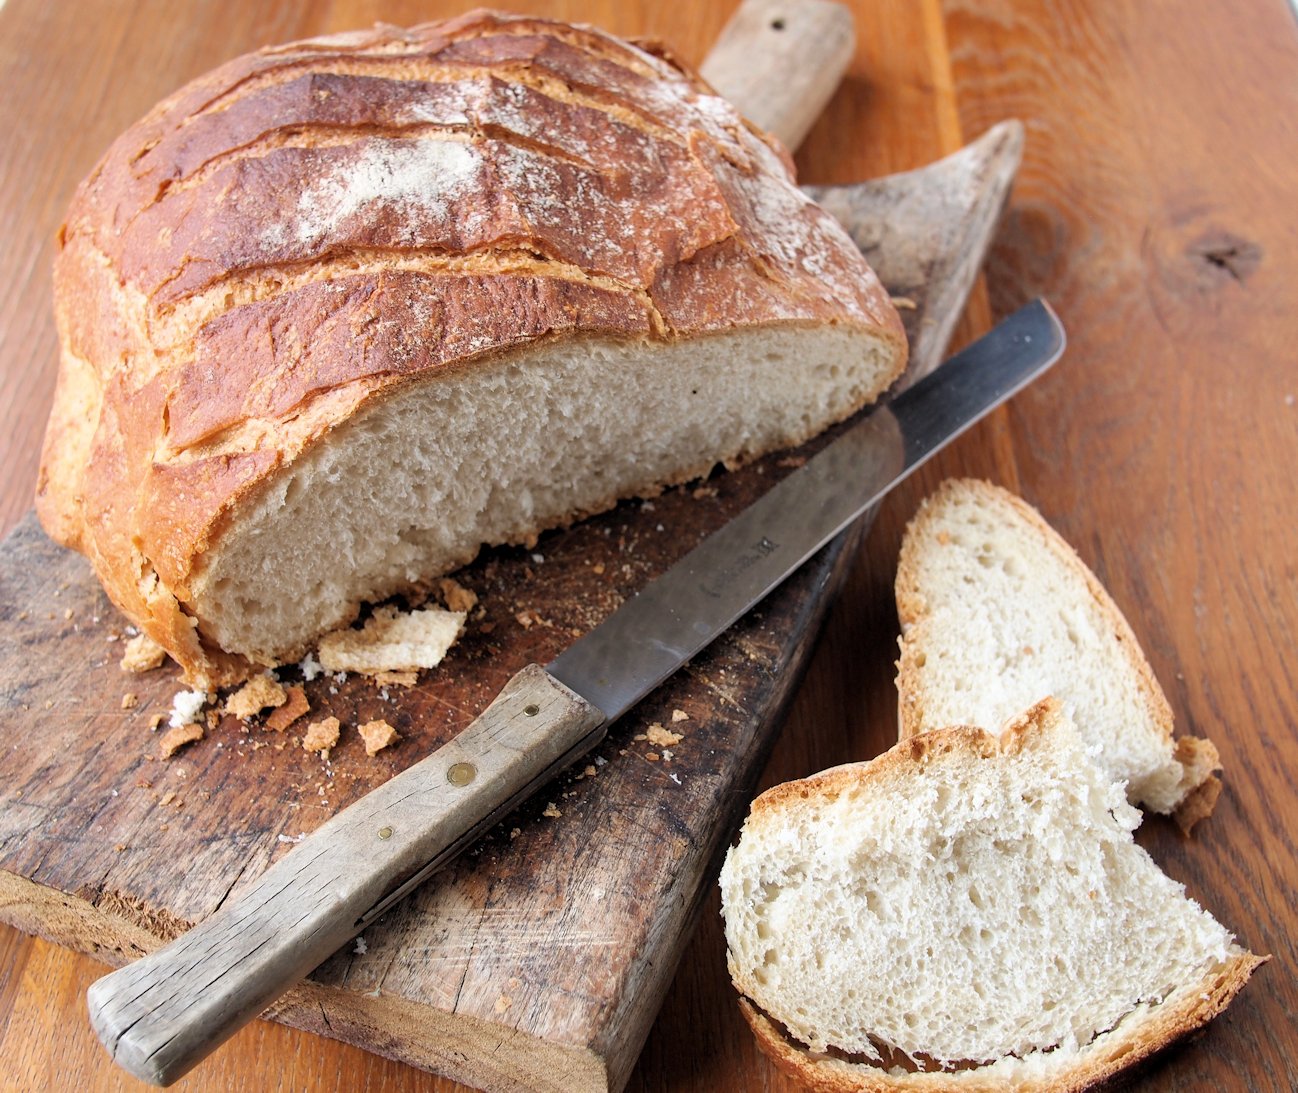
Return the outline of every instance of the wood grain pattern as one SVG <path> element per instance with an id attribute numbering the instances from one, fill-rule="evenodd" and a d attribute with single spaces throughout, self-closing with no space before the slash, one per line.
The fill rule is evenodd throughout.
<path id="1" fill-rule="evenodd" d="M 1298 274 L 1291 192 L 1298 155 L 1298 24 L 1285 3 L 1240 4 L 1228 19 L 1201 2 L 1179 7 L 1174 19 L 1153 6 L 1013 5 L 997 9 L 951 0 L 947 12 L 962 120 L 972 128 L 1010 108 L 1028 120 L 1028 149 L 1013 208 L 989 268 L 988 285 L 997 311 L 1042 291 L 1058 300 L 1073 336 L 1069 361 L 1022 401 L 1016 439 L 1023 494 L 1076 546 L 1128 615 L 1170 700 L 1179 730 L 1209 736 L 1221 749 L 1225 790 L 1212 818 L 1185 842 L 1165 823 L 1146 823 L 1140 838 L 1158 862 L 1253 949 L 1275 957 L 1222 1020 L 1147 1078 L 1150 1089 L 1213 1088 L 1289 1089 L 1298 1086 L 1292 1016 L 1298 1009 L 1294 909 L 1298 904 L 1295 779 L 1298 762 L 1298 682 L 1292 656 L 1298 634 L 1298 566 L 1286 515 L 1298 508 L 1291 468 L 1298 457 L 1298 369 L 1293 352 L 1298 324 L 1291 302 Z"/>
<path id="2" fill-rule="evenodd" d="M 918 166 L 1007 115 L 1028 120 L 1027 166 L 987 279 L 998 313 L 1044 288 L 1070 325 L 1070 355 L 1038 388 L 962 441 L 886 504 L 828 623 L 761 784 L 880 752 L 894 733 L 892 575 L 901 526 L 924 491 L 947 474 L 981 473 L 1021 491 L 1072 540 L 1128 613 L 1184 729 L 1212 736 L 1224 751 L 1226 792 L 1216 814 L 1189 842 L 1152 823 L 1141 836 L 1158 860 L 1253 948 L 1277 955 L 1231 1010 L 1198 1038 L 1141 1072 L 1137 1089 L 1294 1088 L 1295 975 L 1294 771 L 1298 756 L 1298 688 L 1293 667 L 1298 579 L 1288 522 L 1298 500 L 1288 468 L 1297 462 L 1293 219 L 1288 205 L 1295 170 L 1298 38 L 1290 10 L 1278 0 L 1231 6 L 1042 5 L 1020 0 L 940 7 L 926 3 L 852 4 L 861 40 L 848 79 L 798 156 L 805 181 L 838 182 Z M 357 2 L 61 5 L 11 0 L 0 10 L 0 115 L 16 152 L 0 159 L 0 453 L 0 525 L 7 531 L 29 507 L 36 455 L 53 379 L 54 342 L 48 295 L 49 240 L 72 188 L 108 141 L 166 91 L 223 59 L 263 42 L 387 20 L 406 23 L 451 10 L 436 4 Z M 0 945 L 0 1089 L 141 1089 L 111 1066 L 84 1023 L 84 991 L 103 966 L 4 928 Z M 715 898 L 711 898 L 628 1086 L 629 1090 L 790 1091 L 793 1084 L 767 1067 L 732 1004 Z M 333 1041 L 258 1021 L 177 1087 L 192 1090 L 455 1090 L 456 1084 Z M 731 6 L 571 1 L 527 8 L 669 40 L 685 58 L 700 60 Z M 986 319 L 986 300 L 971 307 L 973 328 Z"/>

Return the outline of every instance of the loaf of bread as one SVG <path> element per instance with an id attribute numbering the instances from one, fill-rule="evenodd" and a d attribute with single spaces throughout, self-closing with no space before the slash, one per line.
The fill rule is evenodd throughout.
<path id="1" fill-rule="evenodd" d="M 116 141 L 76 193 L 60 236 L 54 286 L 63 360 L 40 473 L 38 511 L 51 536 L 87 554 L 112 599 L 182 665 L 190 682 L 211 687 L 302 655 L 321 633 L 352 620 L 360 604 L 409 590 L 470 560 L 483 544 L 516 543 L 613 504 L 807 438 L 874 399 L 904 368 L 904 332 L 887 296 L 844 231 L 795 187 L 789 157 L 664 51 L 633 46 L 586 27 L 481 12 L 408 30 L 388 27 L 272 48 L 233 61 L 168 98 Z"/>
<path id="2" fill-rule="evenodd" d="M 1221 1012 L 1261 962 L 1167 877 L 1131 837 L 1140 815 L 1085 751 L 1082 739 L 1055 702 L 1047 699 L 1007 726 L 1000 738 L 971 727 L 947 728 L 904 740 L 879 758 L 777 786 L 758 797 L 720 874 L 730 972 L 759 1043 L 779 1066 L 821 1091 L 1067 1091 L 1084 1089 L 1141 1059 Z"/>
<path id="3" fill-rule="evenodd" d="M 1211 810 L 1221 786 L 1212 773 L 1219 766 L 1217 750 L 1209 740 L 1188 736 L 1173 740 L 1171 709 L 1126 619 L 1093 573 L 1032 507 L 1004 489 L 977 480 L 948 480 L 926 499 L 905 532 L 896 580 L 896 599 L 903 632 L 898 670 L 899 710 L 902 737 L 957 723 L 992 730 L 1049 694 L 1061 701 L 1107 774 L 1126 784 L 1130 802 L 1161 813 L 1176 813 L 1185 828 Z"/>

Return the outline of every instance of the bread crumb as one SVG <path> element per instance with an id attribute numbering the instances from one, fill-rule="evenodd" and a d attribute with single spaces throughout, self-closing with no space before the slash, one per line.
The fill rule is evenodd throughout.
<path id="1" fill-rule="evenodd" d="M 322 720 L 309 723 L 306 733 L 301 742 L 301 746 L 304 750 L 323 753 L 327 756 L 328 751 L 337 745 L 340 735 L 340 723 L 338 718 L 330 716 Z"/>
<path id="2" fill-rule="evenodd" d="M 659 754 L 653 751 L 645 752 L 645 759 L 650 762 L 658 762 L 660 758 Z"/>
<path id="3" fill-rule="evenodd" d="M 894 307 L 900 310 L 916 310 L 918 306 L 917 302 L 912 298 L 904 296 L 893 296 L 889 298 Z"/>
<path id="4" fill-rule="evenodd" d="M 160 667 L 166 656 L 164 648 L 146 634 L 139 633 L 126 642 L 120 664 L 121 670 L 139 674 Z"/>
<path id="5" fill-rule="evenodd" d="M 508 996 L 503 994 L 499 996 L 494 1004 L 494 1011 L 498 1014 L 506 1012 L 512 1005 L 512 999 Z"/>
<path id="6" fill-rule="evenodd" d="M 377 673 L 374 678 L 382 685 L 395 685 L 405 687 L 413 687 L 418 681 L 418 673 L 416 669 L 400 671 L 386 671 Z"/>
<path id="7" fill-rule="evenodd" d="M 549 818 L 558 818 L 562 816 L 562 812 L 553 802 L 549 802 L 543 811 L 542 815 Z"/>
<path id="8" fill-rule="evenodd" d="M 689 716 L 685 711 L 678 709 L 673 709 L 671 716 L 671 722 L 676 723 L 683 721 L 690 720 Z"/>
<path id="9" fill-rule="evenodd" d="M 552 627 L 553 623 L 535 611 L 530 609 L 525 609 L 515 614 L 516 620 L 526 629 L 531 629 L 535 624 L 544 627 Z"/>
<path id="10" fill-rule="evenodd" d="M 605 572 L 606 568 L 603 563 L 597 563 L 591 568 L 596 575 L 601 575 Z"/>
<path id="11" fill-rule="evenodd" d="M 121 709 L 126 710 L 135 708 L 138 704 L 138 696 L 132 692 L 127 692 L 122 695 L 121 700 Z"/>
<path id="12" fill-rule="evenodd" d="M 461 585 L 451 577 L 439 579 L 438 590 L 441 598 L 447 609 L 453 612 L 461 612 L 466 614 L 474 608 L 479 603 L 477 594 Z"/>
<path id="13" fill-rule="evenodd" d="M 150 731 L 155 731 L 160 727 L 165 715 L 160 713 L 156 713 L 150 716 L 148 724 Z"/>
<path id="14" fill-rule="evenodd" d="M 516 839 L 521 833 L 521 828 L 515 827 L 510 830 L 509 834 L 509 838 L 512 840 Z"/>
<path id="15" fill-rule="evenodd" d="M 355 945 L 353 951 L 355 955 L 365 955 L 367 952 L 367 944 L 363 936 L 357 936 L 355 939 Z"/>
<path id="16" fill-rule="evenodd" d="M 175 728 L 197 722 L 207 700 L 206 693 L 198 690 L 178 692 L 173 698 L 168 725 Z"/>
<path id="17" fill-rule="evenodd" d="M 695 499 L 704 499 L 718 496 L 718 490 L 714 487 L 700 486 L 692 491 L 692 497 Z"/>
<path id="18" fill-rule="evenodd" d="M 170 804 L 176 799 L 177 795 L 175 791 L 168 791 L 158 802 L 160 806 L 164 807 Z"/>
<path id="19" fill-rule="evenodd" d="M 666 729 L 660 724 L 655 722 L 649 726 L 645 736 L 649 743 L 662 747 L 668 747 L 679 743 L 683 738 L 682 734 Z"/>
<path id="20" fill-rule="evenodd" d="M 124 852 L 127 848 L 126 844 L 119 843 L 114 846 L 115 852 L 120 853 Z"/>
<path id="21" fill-rule="evenodd" d="M 391 605 L 377 608 L 361 630 L 345 629 L 328 634 L 321 640 L 318 651 L 321 664 L 330 672 L 354 671 L 369 675 L 385 672 L 435 667 L 462 633 L 465 617 L 463 613 L 430 608 L 403 613 Z"/>
<path id="22" fill-rule="evenodd" d="M 285 702 L 268 715 L 265 721 L 265 728 L 278 732 L 282 732 L 311 709 L 302 686 L 292 685 L 287 688 Z"/>
<path id="23" fill-rule="evenodd" d="M 311 682 L 321 674 L 323 670 L 321 665 L 313 654 L 309 653 L 299 662 L 298 667 L 302 675 L 304 681 Z"/>
<path id="24" fill-rule="evenodd" d="M 159 742 L 159 750 L 162 758 L 170 758 L 183 747 L 204 738 L 205 732 L 201 725 L 193 723 L 183 725 L 172 727 L 163 735 Z"/>
<path id="25" fill-rule="evenodd" d="M 243 721 L 259 713 L 267 707 L 281 707 L 288 699 L 284 687 L 268 672 L 252 678 L 228 698 L 225 705 L 225 711 Z"/>
<path id="26" fill-rule="evenodd" d="M 358 730 L 364 742 L 367 755 L 372 756 L 400 740 L 400 736 L 392 726 L 384 720 L 374 720 L 360 726 Z"/>

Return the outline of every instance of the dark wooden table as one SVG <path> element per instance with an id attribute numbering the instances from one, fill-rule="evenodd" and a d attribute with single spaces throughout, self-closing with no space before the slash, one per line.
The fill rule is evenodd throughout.
<path id="1" fill-rule="evenodd" d="M 1166 5 L 1005 0 L 853 3 L 862 40 L 850 76 L 797 157 L 804 182 L 839 182 L 920 165 L 1007 115 L 1025 119 L 1029 142 L 1019 186 L 964 331 L 974 331 L 1038 293 L 1051 298 L 1071 331 L 1066 361 L 889 498 L 831 617 L 763 785 L 882 751 L 895 736 L 893 571 L 901 529 L 921 496 L 947 474 L 982 474 L 1021 492 L 1078 548 L 1126 611 L 1171 701 L 1180 729 L 1212 737 L 1223 752 L 1225 791 L 1214 816 L 1186 841 L 1164 822 L 1149 820 L 1139 836 L 1157 860 L 1248 945 L 1275 958 L 1208 1032 L 1154 1060 L 1137 1078 L 1144 1090 L 1298 1089 L 1298 982 L 1293 939 L 1298 925 L 1295 772 L 1298 767 L 1298 542 L 1298 95 L 1298 21 L 1284 0 Z M 383 21 L 409 23 L 463 10 L 468 4 L 345 0 L 51 3 L 9 0 L 0 10 L 0 285 L 0 532 L 28 511 L 57 358 L 48 287 L 52 239 L 72 189 L 112 138 L 166 92 L 222 60 L 263 43 Z M 142 1089 L 107 1063 L 84 1019 L 83 990 L 103 969 L 88 959 L 0 927 L 0 1084 L 11 1089 Z M 707 908 L 628 1088 L 715 1091 L 793 1088 L 759 1056 L 733 1004 L 715 898 Z M 449 1090 L 461 1087 L 348 1046 L 259 1021 L 176 1087 L 191 1090 Z M 527 9 L 668 41 L 685 59 L 700 60 L 734 5 L 536 1 Z"/>

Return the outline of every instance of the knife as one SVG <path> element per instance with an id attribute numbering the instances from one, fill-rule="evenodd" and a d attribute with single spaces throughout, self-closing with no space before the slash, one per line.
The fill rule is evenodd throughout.
<path id="1" fill-rule="evenodd" d="M 609 725 L 728 627 L 904 477 L 1054 363 L 1065 345 L 1063 329 L 1047 304 L 1039 300 L 1021 309 L 924 379 L 868 414 L 544 667 L 531 664 L 517 673 L 488 707 L 459 736 L 339 813 L 271 867 L 249 890 L 168 945 L 97 981 L 88 992 L 91 1024 L 115 1061 L 137 1077 L 157 1085 L 169 1085 L 508 813 L 512 808 L 603 738 Z"/>

